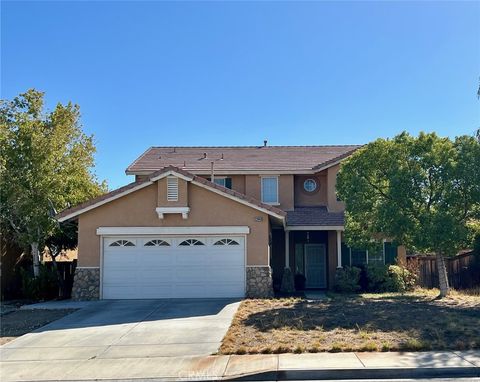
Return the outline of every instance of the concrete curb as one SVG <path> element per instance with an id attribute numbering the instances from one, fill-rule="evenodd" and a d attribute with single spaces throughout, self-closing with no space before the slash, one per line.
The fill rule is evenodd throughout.
<path id="1" fill-rule="evenodd" d="M 386 379 L 403 379 L 426 378 L 461 378 L 480 377 L 480 369 L 476 367 L 451 367 L 447 368 L 374 368 L 352 369 L 330 369 L 308 370 L 280 370 L 236 377 L 222 378 L 223 380 L 242 381 L 279 381 L 302 380 L 347 380 L 351 379 L 355 380 Z"/>
<path id="2" fill-rule="evenodd" d="M 448 368 L 387 368 L 353 369 L 335 369 L 303 370 L 288 370 L 268 371 L 240 376 L 198 378 L 182 378 L 168 377 L 124 379 L 94 379 L 98 381 L 137 382 L 155 382 L 166 381 L 170 382 L 179 381 L 195 381 L 199 382 L 216 381 L 286 381 L 313 380 L 370 380 L 375 379 L 390 380 L 410 379 L 423 378 L 480 378 L 480 368 L 476 367 L 450 367 Z M 91 382 L 91 379 L 84 380 L 68 379 L 67 382 Z M 52 380 L 42 382 L 54 382 Z"/>

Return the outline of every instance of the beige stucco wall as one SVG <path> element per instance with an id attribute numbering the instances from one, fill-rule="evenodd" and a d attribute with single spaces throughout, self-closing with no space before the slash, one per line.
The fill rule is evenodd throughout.
<path id="1" fill-rule="evenodd" d="M 135 175 L 135 181 L 143 181 L 148 179 L 150 175 Z"/>
<path id="2" fill-rule="evenodd" d="M 229 176 L 232 180 L 232 189 L 243 194 L 245 194 L 245 176 L 243 175 L 231 175 L 233 176 Z"/>
<path id="3" fill-rule="evenodd" d="M 245 193 L 248 197 L 249 196 L 258 200 L 261 200 L 261 185 L 260 176 L 258 175 L 246 175 L 245 178 Z"/>
<path id="4" fill-rule="evenodd" d="M 157 205 L 158 189 L 157 184 L 151 185 L 89 211 L 79 216 L 79 223 L 78 266 L 83 267 L 94 267 L 100 265 L 100 239 L 95 230 L 99 227 L 146 226 L 172 227 L 201 226 L 250 226 L 250 233 L 247 237 L 247 265 L 268 265 L 268 215 L 264 213 L 190 183 L 188 183 L 188 196 L 190 211 L 188 219 L 184 220 L 180 214 L 166 215 L 164 220 L 159 219 L 155 209 Z M 260 222 L 256 222 L 256 217 L 263 218 Z"/>
<path id="5" fill-rule="evenodd" d="M 336 177 L 338 172 L 340 168 L 340 165 L 336 165 L 327 169 L 327 190 L 328 204 L 327 204 L 329 211 L 334 212 L 340 212 L 345 210 L 345 204 L 341 201 L 337 201 L 336 190 Z"/>
<path id="6" fill-rule="evenodd" d="M 157 181 L 158 194 L 157 203 L 157 207 L 184 207 L 188 206 L 188 194 L 187 181 L 183 179 L 178 178 L 178 201 L 167 201 L 167 178 L 163 178 Z"/>
<path id="7" fill-rule="evenodd" d="M 295 197 L 295 206 L 299 207 L 302 206 L 321 206 L 319 205 L 327 206 L 327 173 L 328 172 L 324 171 L 313 175 L 295 175 L 294 187 Z M 311 193 L 304 190 L 304 182 L 308 179 L 314 179 L 317 184 L 317 190 Z"/>
<path id="8" fill-rule="evenodd" d="M 293 175 L 279 175 L 278 180 L 279 204 L 275 206 L 286 211 L 293 210 L 294 206 L 294 179 Z M 245 194 L 258 200 L 261 201 L 261 175 L 245 175 Z"/>
<path id="9" fill-rule="evenodd" d="M 401 245 L 397 247 L 397 262 L 399 262 L 404 265 L 407 259 L 407 253 L 406 248 L 402 245 Z"/>
<path id="10" fill-rule="evenodd" d="M 232 190 L 245 194 L 245 175 L 218 175 L 218 177 L 224 177 L 231 178 L 232 182 Z M 208 180 L 210 180 L 212 175 L 208 174 L 202 174 L 198 176 L 200 176 Z"/>
<path id="11" fill-rule="evenodd" d="M 280 204 L 278 207 L 286 211 L 293 210 L 294 208 L 294 175 L 279 175 L 279 200 Z"/>

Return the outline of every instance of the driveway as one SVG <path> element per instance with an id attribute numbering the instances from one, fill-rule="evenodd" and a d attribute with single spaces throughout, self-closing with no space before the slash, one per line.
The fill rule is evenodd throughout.
<path id="1" fill-rule="evenodd" d="M 117 300 L 93 302 L 76 312 L 17 339 L 1 347 L 0 356 L 1 361 L 31 361 L 138 358 L 209 355 L 217 351 L 239 305 L 238 301 L 219 299 L 182 299 L 180 300 Z"/>

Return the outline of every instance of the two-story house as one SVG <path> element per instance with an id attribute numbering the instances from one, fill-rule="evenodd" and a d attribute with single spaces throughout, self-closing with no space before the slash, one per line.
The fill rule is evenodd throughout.
<path id="1" fill-rule="evenodd" d="M 78 219 L 78 265 L 75 276 L 73 297 L 79 299 L 227 297 L 272 297 L 273 288 L 279 288 L 285 267 L 304 276 L 306 289 L 332 288 L 336 269 L 346 265 L 362 265 L 373 262 L 387 263 L 395 261 L 398 249 L 387 241 L 381 253 L 369 253 L 365 250 L 348 248 L 343 244 L 344 204 L 337 198 L 335 190 L 336 177 L 341 161 L 356 150 L 359 146 L 268 146 L 266 141 L 263 146 L 239 147 L 151 147 L 127 168 L 126 173 L 135 176 L 135 182 L 62 212 L 57 216 L 59 221 Z"/>

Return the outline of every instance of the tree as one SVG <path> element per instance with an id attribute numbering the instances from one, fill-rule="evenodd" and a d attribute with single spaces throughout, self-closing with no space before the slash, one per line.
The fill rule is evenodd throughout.
<path id="1" fill-rule="evenodd" d="M 66 286 L 57 264 L 57 258 L 63 251 L 76 249 L 78 242 L 78 225 L 76 222 L 68 221 L 67 222 L 59 223 L 50 236 L 45 241 L 45 245 L 47 248 L 57 275 L 57 279 L 60 291 L 59 297 L 64 298 L 66 295 Z"/>
<path id="2" fill-rule="evenodd" d="M 97 181 L 91 170 L 95 164 L 93 156 L 95 149 L 92 136 L 86 136 L 81 130 L 79 107 L 70 103 L 63 105 L 59 103 L 52 112 L 44 112 L 44 93 L 31 89 L 9 101 L 0 100 L 0 148 L 2 153 L 0 163 L 0 212 L 1 226 L 12 232 L 17 243 L 22 247 L 27 246 L 31 248 L 35 277 L 39 276 L 39 248 L 43 248 L 47 238 L 55 233 L 58 227 L 54 217 L 55 209 L 60 210 L 98 195 L 106 191 L 106 185 Z"/>
<path id="3" fill-rule="evenodd" d="M 341 165 L 337 185 L 339 196 L 346 204 L 346 240 L 351 245 L 369 245 L 385 236 L 412 250 L 427 253 L 435 252 L 439 275 L 441 296 L 445 296 L 449 289 L 444 257 L 456 253 L 459 249 L 471 246 L 480 216 L 480 144 L 474 137 L 466 136 L 457 137 L 454 141 L 431 134 L 422 133 L 416 138 L 405 132 L 390 140 L 386 139 L 379 139 L 359 149 Z"/>

